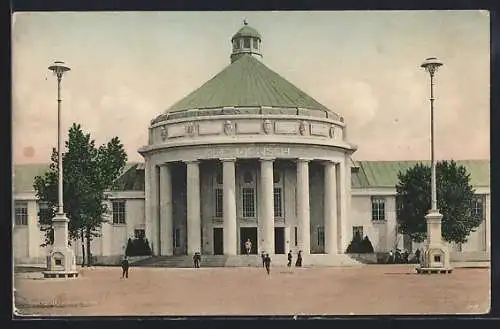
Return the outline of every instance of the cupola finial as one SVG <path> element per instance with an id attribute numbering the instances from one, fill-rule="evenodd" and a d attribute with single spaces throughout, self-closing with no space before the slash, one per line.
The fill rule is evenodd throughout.
<path id="1" fill-rule="evenodd" d="M 246 27 L 248 24 L 247 20 L 245 19 L 244 18 L 243 22 Z"/>

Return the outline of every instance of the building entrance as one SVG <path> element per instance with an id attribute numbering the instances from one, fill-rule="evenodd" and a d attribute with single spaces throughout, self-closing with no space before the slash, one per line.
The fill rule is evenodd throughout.
<path id="1" fill-rule="evenodd" d="M 241 254 L 246 254 L 245 243 L 249 238 L 252 244 L 251 253 L 252 254 L 257 254 L 258 237 L 257 236 L 257 228 L 255 227 L 244 227 L 240 228 L 240 244 Z"/>
<path id="2" fill-rule="evenodd" d="M 223 228 L 214 228 L 213 231 L 213 254 L 216 255 L 222 255 L 223 253 Z"/>
<path id="3" fill-rule="evenodd" d="M 285 232 L 283 227 L 276 227 L 275 230 L 275 254 L 285 254 Z"/>

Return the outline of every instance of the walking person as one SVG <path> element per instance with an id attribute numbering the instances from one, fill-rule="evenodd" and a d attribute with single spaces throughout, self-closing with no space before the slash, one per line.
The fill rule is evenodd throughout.
<path id="1" fill-rule="evenodd" d="M 245 247 L 247 255 L 249 255 L 251 251 L 252 245 L 252 243 L 250 239 L 248 238 L 246 242 L 245 243 Z"/>
<path id="2" fill-rule="evenodd" d="M 297 259 L 295 265 L 297 267 L 302 267 L 302 256 L 301 251 L 299 251 L 297 257 Z"/>
<path id="3" fill-rule="evenodd" d="M 292 251 L 290 250 L 287 257 L 288 263 L 287 262 L 287 267 L 290 268 L 292 263 Z"/>
<path id="4" fill-rule="evenodd" d="M 194 268 L 200 268 L 201 256 L 202 255 L 198 252 L 195 252 L 194 257 L 193 255 Z"/>
<path id="5" fill-rule="evenodd" d="M 271 258 L 270 259 L 269 254 L 266 254 L 264 261 L 265 267 L 268 275 L 270 274 L 270 270 Z"/>
<path id="6" fill-rule="evenodd" d="M 262 265 L 263 269 L 265 266 L 265 252 L 263 251 L 261 253 Z"/>
<path id="7" fill-rule="evenodd" d="M 128 257 L 126 256 L 123 257 L 121 264 L 122 270 L 122 274 L 121 278 L 128 278 L 129 268 L 129 264 Z"/>
<path id="8" fill-rule="evenodd" d="M 415 260 L 417 264 L 421 264 L 420 257 L 421 256 L 420 253 L 421 255 L 420 249 L 417 249 L 415 252 Z"/>

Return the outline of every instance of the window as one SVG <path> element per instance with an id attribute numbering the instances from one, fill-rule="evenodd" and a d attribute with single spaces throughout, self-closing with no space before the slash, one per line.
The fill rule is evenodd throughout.
<path id="1" fill-rule="evenodd" d="M 113 224 L 124 224 L 126 223 L 125 218 L 125 201 L 123 200 L 114 200 L 116 201 L 112 201 L 112 208 Z"/>
<path id="2" fill-rule="evenodd" d="M 364 236 L 363 230 L 363 226 L 353 226 L 353 239 L 358 233 L 360 237 L 363 238 Z"/>
<path id="3" fill-rule="evenodd" d="M 281 217 L 283 216 L 282 211 L 282 191 L 281 187 L 275 187 L 274 190 L 274 217 Z"/>
<path id="4" fill-rule="evenodd" d="M 238 45 L 239 45 L 239 41 L 240 40 L 236 39 L 234 40 L 233 41 L 233 50 L 235 50 L 239 48 Z"/>
<path id="5" fill-rule="evenodd" d="M 324 233 L 324 227 L 320 226 L 317 228 L 318 240 L 318 246 L 320 246 L 324 245 L 325 238 Z"/>
<path id="6" fill-rule="evenodd" d="M 258 49 L 259 49 L 258 40 L 259 39 L 255 38 L 253 40 L 253 48 Z"/>
<path id="7" fill-rule="evenodd" d="M 16 202 L 15 205 L 15 225 L 28 225 L 28 204 L 25 202 Z"/>
<path id="8" fill-rule="evenodd" d="M 216 188 L 214 193 L 215 197 L 215 216 L 216 218 L 220 218 L 223 217 L 223 189 L 221 188 Z"/>
<path id="9" fill-rule="evenodd" d="M 295 240 L 294 243 L 296 247 L 298 244 L 298 228 L 296 225 L 294 228 L 294 236 Z"/>
<path id="10" fill-rule="evenodd" d="M 385 220 L 385 199 L 383 198 L 372 198 L 372 220 L 375 221 L 381 221 Z"/>
<path id="11" fill-rule="evenodd" d="M 472 211 L 472 213 L 474 217 L 483 219 L 484 214 L 483 209 L 483 198 L 479 196 L 480 197 L 474 197 Z"/>
<path id="12" fill-rule="evenodd" d="M 243 207 L 243 217 L 246 218 L 251 218 L 255 217 L 255 197 L 254 188 L 252 187 L 246 187 L 242 189 Z"/>
<path id="13" fill-rule="evenodd" d="M 180 240 L 181 242 L 180 235 L 180 229 L 178 228 L 175 229 L 174 238 L 174 246 L 176 247 L 180 247 Z"/>
<path id="14" fill-rule="evenodd" d="M 250 48 L 250 38 L 244 38 L 244 48 Z"/>
<path id="15" fill-rule="evenodd" d="M 274 217 L 283 217 L 283 198 L 282 194 L 283 190 L 282 185 L 282 181 L 280 173 L 278 170 L 274 170 L 273 173 L 273 179 L 274 187 L 273 191 L 274 205 Z"/>
<path id="16" fill-rule="evenodd" d="M 134 238 L 137 239 L 144 239 L 145 237 L 145 230 L 143 229 L 135 229 L 134 232 Z"/>

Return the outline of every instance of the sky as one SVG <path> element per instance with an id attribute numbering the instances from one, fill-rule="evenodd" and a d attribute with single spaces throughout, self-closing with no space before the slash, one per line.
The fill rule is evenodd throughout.
<path id="1" fill-rule="evenodd" d="M 348 126 L 349 141 L 359 146 L 353 156 L 354 160 L 425 160 L 430 158 L 430 132 L 429 75 L 419 66 L 427 57 L 437 57 L 445 63 L 435 77 L 435 146 L 437 159 L 490 159 L 490 49 L 489 14 L 485 11 L 431 11 L 280 12 L 38 12 L 14 13 L 12 20 L 12 67 L 13 89 L 12 99 L 13 163 L 49 163 L 51 150 L 57 143 L 57 80 L 47 68 L 55 60 L 65 61 L 72 69 L 62 80 L 62 119 L 64 138 L 73 122 L 79 123 L 101 145 L 117 135 L 124 145 L 129 161 L 144 161 L 137 150 L 146 143 L 149 122 L 230 64 L 231 37 L 243 24 L 243 18 L 262 35 L 263 63 L 333 111 L 343 116 Z"/>

